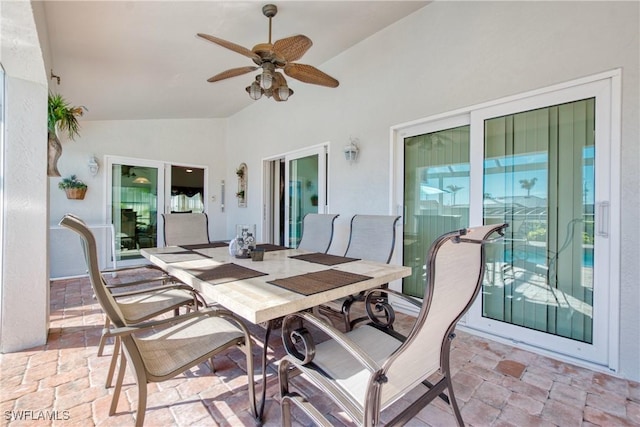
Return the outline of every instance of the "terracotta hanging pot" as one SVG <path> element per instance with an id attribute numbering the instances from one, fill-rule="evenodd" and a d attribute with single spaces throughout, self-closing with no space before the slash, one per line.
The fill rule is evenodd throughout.
<path id="1" fill-rule="evenodd" d="M 57 177 L 61 176 L 61 175 L 57 167 L 57 163 L 62 153 L 62 147 L 60 142 L 56 134 L 52 132 L 48 132 L 48 154 L 47 175 L 50 177 Z"/>
<path id="2" fill-rule="evenodd" d="M 67 199 L 83 200 L 85 197 L 85 193 L 86 195 L 87 188 L 66 188 L 65 191 Z"/>

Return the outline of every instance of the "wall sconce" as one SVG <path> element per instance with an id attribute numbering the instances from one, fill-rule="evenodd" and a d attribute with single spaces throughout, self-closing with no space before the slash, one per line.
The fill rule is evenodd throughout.
<path id="1" fill-rule="evenodd" d="M 89 171 L 92 176 L 96 176 L 98 173 L 99 169 L 99 165 L 97 160 L 95 156 L 91 155 L 89 159 L 88 164 Z"/>
<path id="2" fill-rule="evenodd" d="M 344 148 L 344 152 L 345 158 L 350 164 L 357 160 L 357 159 L 359 152 L 359 148 L 357 144 L 359 142 L 358 138 L 350 138 L 350 144 Z"/>

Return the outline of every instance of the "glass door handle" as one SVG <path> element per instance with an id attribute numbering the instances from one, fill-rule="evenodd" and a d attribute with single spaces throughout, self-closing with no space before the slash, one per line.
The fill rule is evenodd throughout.
<path id="1" fill-rule="evenodd" d="M 610 205 L 608 201 L 596 202 L 597 209 L 595 217 L 596 233 L 599 236 L 604 237 L 608 237 L 609 227 L 609 209 Z"/>

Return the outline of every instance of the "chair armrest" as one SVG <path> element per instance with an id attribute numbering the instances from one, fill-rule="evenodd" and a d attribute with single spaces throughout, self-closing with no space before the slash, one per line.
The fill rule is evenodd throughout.
<path id="1" fill-rule="evenodd" d="M 408 295 L 386 288 L 378 288 L 367 291 L 366 298 L 367 302 L 374 296 L 371 294 L 380 293 L 391 294 L 410 303 L 418 308 L 422 308 L 422 301 Z"/>
<path id="2" fill-rule="evenodd" d="M 116 298 L 139 295 L 157 291 L 160 291 L 174 289 L 181 289 L 193 293 L 197 293 L 197 290 L 187 285 L 181 284 L 174 284 L 168 285 L 156 286 L 137 290 L 121 292 L 116 293 L 111 295 Z"/>
<path id="3" fill-rule="evenodd" d="M 105 336 L 114 337 L 118 337 L 127 336 L 137 332 L 145 331 L 150 329 L 173 326 L 186 320 L 198 317 L 211 316 L 226 317 L 227 313 L 221 313 L 217 310 L 212 308 L 206 308 L 198 311 L 194 311 L 174 317 L 146 322 L 136 324 L 123 327 L 115 328 L 111 329 L 104 334 Z"/>
<path id="4" fill-rule="evenodd" d="M 377 362 L 373 359 L 343 333 L 332 326 L 324 322 L 310 313 L 306 312 L 301 312 L 286 316 L 283 322 L 282 331 L 283 343 L 288 354 L 303 364 L 311 362 L 315 353 L 315 347 L 312 342 L 305 342 L 307 353 L 304 358 L 300 358 L 301 354 L 295 349 L 291 334 L 297 331 L 291 331 L 291 324 L 298 318 L 313 325 L 313 326 L 327 335 L 344 348 L 367 369 L 371 372 L 378 372 L 381 368 Z M 307 338 L 311 339 L 310 334 Z"/>
<path id="5" fill-rule="evenodd" d="M 164 282 L 174 279 L 172 276 L 165 275 L 151 278 L 137 280 L 129 282 L 123 283 L 119 283 L 107 284 L 106 287 L 111 289 L 134 286 L 141 285 L 149 283 L 158 282 Z"/>
<path id="6" fill-rule="evenodd" d="M 150 264 L 148 265 L 143 265 L 124 267 L 113 268 L 100 270 L 100 272 L 104 274 L 109 273 L 114 273 L 133 270 L 144 268 L 146 268 L 156 270 L 163 271 L 161 268 L 155 265 Z"/>

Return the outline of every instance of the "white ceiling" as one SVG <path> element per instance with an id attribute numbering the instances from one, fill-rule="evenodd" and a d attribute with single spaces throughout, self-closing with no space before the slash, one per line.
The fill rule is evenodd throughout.
<path id="1" fill-rule="evenodd" d="M 195 36 L 199 32 L 216 36 L 248 48 L 268 41 L 268 20 L 262 13 L 262 7 L 267 1 L 175 1 L 45 1 L 42 10 L 45 25 L 39 24 L 45 49 L 49 49 L 52 72 L 62 78 L 59 86 L 54 79 L 50 81 L 50 89 L 60 93 L 74 105 L 83 105 L 89 108 L 83 119 L 94 120 L 185 118 L 221 118 L 230 116 L 254 102 L 275 102 L 271 100 L 252 101 L 245 90 L 257 72 L 210 84 L 206 79 L 229 68 L 253 65 L 251 59 Z M 273 41 L 296 34 L 305 34 L 315 43 L 299 62 L 312 65 L 330 74 L 322 64 L 364 39 L 426 5 L 427 1 L 284 1 L 277 3 L 278 13 L 273 19 Z M 304 83 L 289 78 L 291 88 Z"/>

